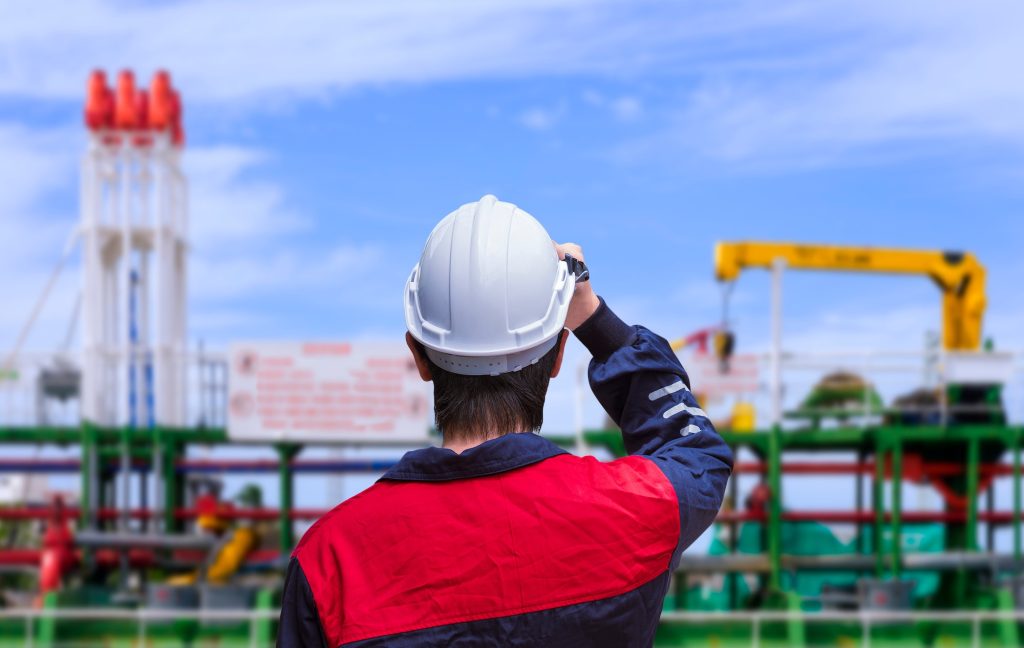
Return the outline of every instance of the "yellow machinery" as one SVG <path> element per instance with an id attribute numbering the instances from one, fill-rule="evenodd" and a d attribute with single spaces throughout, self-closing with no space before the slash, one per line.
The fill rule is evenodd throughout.
<path id="1" fill-rule="evenodd" d="M 971 351 L 980 349 L 983 317 L 986 305 L 985 269 L 971 253 L 783 243 L 749 242 L 718 243 L 715 252 L 716 277 L 722 281 L 734 281 L 742 270 L 753 267 L 771 269 L 780 261 L 786 268 L 799 269 L 926 275 L 931 278 L 943 293 L 943 346 L 946 350 Z"/>
<path id="2" fill-rule="evenodd" d="M 227 538 L 220 543 L 212 560 L 205 568 L 205 575 L 198 571 L 175 575 L 168 579 L 168 583 L 174 585 L 190 585 L 198 583 L 202 574 L 207 582 L 219 585 L 226 584 L 243 564 L 247 556 L 259 546 L 259 536 L 255 528 L 247 526 L 239 526 L 234 529 Z M 230 510 L 231 504 L 219 501 L 214 495 L 206 494 L 197 498 L 197 507 L 200 511 L 197 521 L 197 526 L 204 531 L 220 536 L 228 531 L 229 521 L 224 513 Z M 252 505 L 259 507 L 261 500 L 257 487 L 249 485 L 238 498 Z"/>
<path id="3" fill-rule="evenodd" d="M 243 526 L 233 530 L 225 544 L 217 551 L 217 555 L 206 569 L 206 581 L 216 585 L 224 585 L 239 569 L 246 560 L 246 556 L 255 549 L 260 542 L 255 530 L 247 526 Z M 167 580 L 167 584 L 179 586 L 196 585 L 200 578 L 200 571 L 190 571 L 171 576 Z"/>
<path id="4" fill-rule="evenodd" d="M 225 544 L 219 548 L 217 555 L 207 568 L 205 578 L 207 582 L 220 585 L 227 583 L 243 564 L 247 555 L 258 546 L 258 537 L 254 529 L 247 527 L 238 527 L 231 535 Z M 194 571 L 169 577 L 167 583 L 171 585 L 193 585 L 200 581 L 200 571 Z"/>
<path id="5" fill-rule="evenodd" d="M 221 584 L 227 583 L 243 564 L 247 555 L 256 548 L 258 541 L 256 533 L 251 527 L 240 527 L 235 530 L 226 545 L 222 547 L 217 557 L 207 570 L 206 578 L 210 583 Z"/>

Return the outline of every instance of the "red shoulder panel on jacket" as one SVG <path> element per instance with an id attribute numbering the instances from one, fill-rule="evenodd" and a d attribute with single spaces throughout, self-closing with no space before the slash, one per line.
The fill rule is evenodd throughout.
<path id="1" fill-rule="evenodd" d="M 654 462 L 642 457 L 627 457 L 609 463 L 568 455 L 559 455 L 533 465 L 488 477 L 440 482 L 382 481 L 338 506 L 309 530 L 295 551 L 312 590 L 327 640 L 333 645 L 442 625 L 519 614 L 606 598 L 627 592 L 666 572 L 678 541 L 680 525 L 678 501 L 668 480 Z"/>

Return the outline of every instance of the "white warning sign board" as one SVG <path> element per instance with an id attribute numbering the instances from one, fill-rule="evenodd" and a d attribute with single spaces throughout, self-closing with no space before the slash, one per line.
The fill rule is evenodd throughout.
<path id="1" fill-rule="evenodd" d="M 305 443 L 378 442 L 426 442 L 433 412 L 430 385 L 421 380 L 405 343 L 287 342 L 234 343 L 229 354 L 228 437 L 240 441 L 263 441 L 274 440 Z"/>

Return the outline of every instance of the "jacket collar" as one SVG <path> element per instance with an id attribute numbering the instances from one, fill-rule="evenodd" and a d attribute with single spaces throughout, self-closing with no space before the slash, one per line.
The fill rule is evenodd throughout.
<path id="1" fill-rule="evenodd" d="M 505 472 L 541 461 L 567 452 L 544 437 L 532 433 L 511 433 L 485 442 L 458 454 L 448 448 L 430 447 L 407 452 L 402 459 L 383 475 L 380 479 L 410 481 L 445 481 L 485 476 Z"/>

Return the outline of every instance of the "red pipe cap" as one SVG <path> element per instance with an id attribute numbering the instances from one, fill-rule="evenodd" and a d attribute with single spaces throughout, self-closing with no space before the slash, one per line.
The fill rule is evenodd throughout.
<path id="1" fill-rule="evenodd" d="M 138 127 L 145 130 L 149 125 L 148 121 L 149 105 L 149 96 L 147 91 L 143 89 L 138 91 L 135 96 L 135 114 Z"/>
<path id="2" fill-rule="evenodd" d="M 182 108 L 179 92 L 172 90 L 171 96 L 172 100 L 171 104 L 173 108 L 171 125 L 171 138 L 174 146 L 180 148 L 184 146 L 185 137 L 183 125 Z"/>
<path id="3" fill-rule="evenodd" d="M 87 90 L 84 114 L 85 125 L 91 130 L 96 130 L 109 127 L 113 120 L 113 108 L 112 93 L 107 84 L 105 72 L 101 70 L 95 70 L 90 75 L 87 85 Z"/>
<path id="4" fill-rule="evenodd" d="M 169 73 L 164 70 L 158 70 L 151 81 L 149 94 L 150 102 L 148 119 L 150 127 L 156 130 L 164 130 L 172 124 L 174 111 L 173 102 L 173 92 Z"/>
<path id="5" fill-rule="evenodd" d="M 115 104 L 115 127 L 122 129 L 132 129 L 139 125 L 136 109 L 136 94 L 134 76 L 130 70 L 122 70 L 118 76 Z"/>

